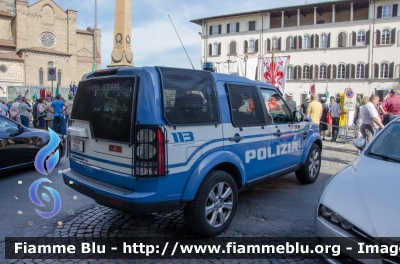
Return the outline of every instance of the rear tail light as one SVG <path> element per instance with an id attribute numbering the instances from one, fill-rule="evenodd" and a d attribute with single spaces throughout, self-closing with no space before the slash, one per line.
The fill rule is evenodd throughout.
<path id="1" fill-rule="evenodd" d="M 160 127 L 156 126 L 148 126 L 136 125 L 135 128 L 136 141 L 134 152 L 134 173 L 136 177 L 152 177 L 165 176 L 166 172 L 166 153 L 165 149 L 166 143 L 166 134 L 164 129 Z"/>

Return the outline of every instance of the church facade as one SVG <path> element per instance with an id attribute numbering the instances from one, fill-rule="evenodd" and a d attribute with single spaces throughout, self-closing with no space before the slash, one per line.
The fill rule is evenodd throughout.
<path id="1" fill-rule="evenodd" d="M 91 71 L 94 63 L 94 30 L 89 27 L 85 30 L 77 29 L 77 10 L 64 10 L 52 0 L 40 0 L 30 5 L 24 0 L 1 0 L 0 11 L 0 53 L 0 98 L 14 99 L 19 94 L 24 94 L 28 88 L 28 95 L 32 96 L 36 87 L 55 93 L 57 84 L 61 89 L 61 94 L 65 97 L 68 93 L 69 84 L 78 84 L 84 74 Z M 101 34 L 98 28 L 97 33 L 97 66 L 101 66 L 100 44 Z M 49 68 L 55 68 L 56 80 L 52 82 L 48 80 Z M 7 1 L 14 4 L 15 10 L 9 9 L 4 10 L 3 6 L 10 7 L 10 3 L 6 3 Z"/>

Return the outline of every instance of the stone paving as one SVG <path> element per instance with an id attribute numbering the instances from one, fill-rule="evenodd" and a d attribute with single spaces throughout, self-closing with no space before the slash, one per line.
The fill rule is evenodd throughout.
<path id="1" fill-rule="evenodd" d="M 61 226 L 56 226 L 53 232 L 47 235 L 53 237 L 147 237 L 151 236 L 156 237 L 192 237 L 196 235 L 186 226 L 182 211 L 177 211 L 169 213 L 156 213 L 138 216 L 130 214 L 99 205 L 95 205 L 90 209 L 69 217 L 69 220 Z M 7 260 L 7 263 L 108 263 L 325 263 L 320 259 L 270 259 L 266 260 L 246 259 L 212 260 L 197 259 L 195 260 L 182 260 L 178 259 L 164 260 L 89 260 L 37 260 Z M 337 172 L 350 162 L 356 159 L 357 155 L 357 151 L 352 144 L 335 143 L 324 141 L 322 164 L 320 176 L 324 178 L 320 185 L 306 185 L 309 186 L 316 186 L 310 188 L 320 188 L 324 181 Z M 235 227 L 235 219 L 225 233 L 220 235 L 221 237 L 256 236 L 261 235 L 258 232 L 250 231 L 246 228 L 241 228 Z M 300 227 L 309 225 L 308 230 L 305 236 L 313 236 L 313 224 L 308 221 L 297 220 L 296 225 Z M 261 188 L 266 189 L 271 186 L 278 184 L 281 179 L 276 180 L 263 184 Z M 287 236 L 288 232 L 280 232 L 271 234 L 271 236 Z M 271 219 L 264 218 L 261 224 L 266 225 L 271 225 Z M 246 207 L 246 204 L 239 205 L 237 212 L 236 218 L 240 212 L 240 207 Z M 243 198 L 239 196 L 239 204 Z M 252 190 L 246 192 L 251 194 Z M 286 214 L 283 210 L 281 214 Z M 314 218 L 311 214 L 310 219 Z"/>

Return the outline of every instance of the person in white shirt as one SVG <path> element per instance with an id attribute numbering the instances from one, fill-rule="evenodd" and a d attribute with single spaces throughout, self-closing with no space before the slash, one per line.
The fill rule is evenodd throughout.
<path id="1" fill-rule="evenodd" d="M 21 124 L 20 113 L 20 109 L 19 109 L 21 102 L 21 95 L 18 95 L 15 102 L 12 105 L 10 109 L 10 118 Z"/>
<path id="2" fill-rule="evenodd" d="M 0 101 L 0 115 L 5 116 L 7 115 L 8 108 L 5 104 L 5 101 L 1 100 Z"/>
<path id="3" fill-rule="evenodd" d="M 370 98 L 368 103 L 365 104 L 361 110 L 361 120 L 362 118 L 361 132 L 367 143 L 373 138 L 376 133 L 376 129 L 379 127 L 381 130 L 384 126 L 382 123 L 377 110 L 376 107 L 379 101 L 379 96 L 374 94 L 370 97 Z"/>
<path id="4" fill-rule="evenodd" d="M 340 102 L 340 97 L 337 97 L 336 100 L 337 103 L 332 105 L 329 109 L 329 112 L 332 118 L 332 137 L 331 142 L 336 142 L 339 130 L 339 124 L 341 111 Z"/>

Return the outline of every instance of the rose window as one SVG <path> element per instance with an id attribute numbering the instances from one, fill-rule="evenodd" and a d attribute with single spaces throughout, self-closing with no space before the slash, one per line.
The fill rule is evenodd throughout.
<path id="1" fill-rule="evenodd" d="M 56 41 L 55 37 L 52 33 L 46 32 L 44 33 L 42 33 L 40 37 L 40 41 L 43 47 L 48 48 L 53 48 L 55 45 Z"/>

